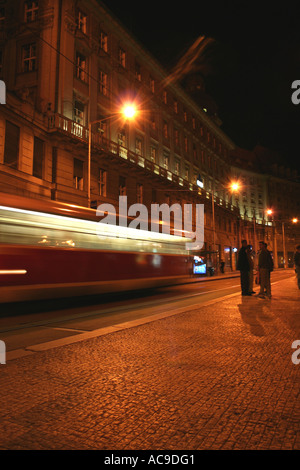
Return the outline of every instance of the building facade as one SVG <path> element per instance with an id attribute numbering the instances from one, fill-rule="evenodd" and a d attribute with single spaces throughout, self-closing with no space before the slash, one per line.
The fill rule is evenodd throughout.
<path id="1" fill-rule="evenodd" d="M 139 202 L 149 207 L 152 203 L 166 204 L 205 204 L 205 251 L 216 252 L 214 263 L 224 257 L 228 269 L 235 269 L 235 254 L 248 225 L 244 221 L 250 216 L 241 213 L 241 203 L 233 199 L 229 186 L 234 176 L 230 154 L 236 146 L 219 127 L 216 119 L 211 119 L 179 85 L 168 83 L 168 76 L 164 69 L 107 9 L 101 2 L 94 0 L 32 0 L 0 0 L 0 78 L 5 81 L 7 91 L 6 104 L 0 106 L 0 191 L 29 197 L 61 201 L 95 208 L 104 201 L 118 206 L 119 195 L 127 195 L 129 205 Z M 134 103 L 138 113 L 132 122 L 123 118 L 120 112 L 125 103 Z M 256 175 L 263 187 L 261 191 L 263 203 L 267 201 L 265 180 Z M 89 123 L 96 122 L 91 128 L 91 157 L 89 161 Z M 197 185 L 197 181 L 203 184 L 202 189 Z"/>

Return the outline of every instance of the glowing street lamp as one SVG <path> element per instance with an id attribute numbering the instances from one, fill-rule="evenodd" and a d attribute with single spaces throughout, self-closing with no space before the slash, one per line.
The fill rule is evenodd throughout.
<path id="1" fill-rule="evenodd" d="M 92 126 L 97 123 L 100 124 L 105 121 L 109 120 L 118 115 L 123 116 L 126 120 L 130 120 L 134 118 L 137 114 L 137 110 L 134 104 L 128 103 L 123 106 L 123 107 L 119 112 L 109 116 L 102 119 L 89 122 L 89 136 L 88 159 L 88 206 L 90 209 L 91 197 L 91 163 L 92 141 Z"/>

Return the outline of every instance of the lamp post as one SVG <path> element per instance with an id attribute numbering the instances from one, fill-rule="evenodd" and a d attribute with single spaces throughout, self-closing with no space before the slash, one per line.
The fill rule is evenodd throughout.
<path id="1" fill-rule="evenodd" d="M 123 115 L 124 119 L 130 120 L 134 118 L 137 112 L 135 106 L 132 104 L 126 104 L 119 113 L 114 114 L 99 120 L 90 121 L 88 127 L 89 131 L 88 152 L 88 186 L 87 190 L 88 196 L 88 206 L 90 209 L 91 199 L 91 164 L 92 144 L 92 126 L 95 124 L 100 124 L 105 121 L 109 120 L 118 115 Z"/>
<path id="2" fill-rule="evenodd" d="M 283 265 L 285 270 L 287 268 L 286 263 L 286 254 L 285 235 L 285 222 L 290 222 L 294 223 L 294 224 L 298 222 L 298 219 L 296 218 L 292 218 L 294 219 L 286 219 L 281 221 L 282 225 L 282 234 L 283 254 Z M 275 228 L 274 245 L 278 246 L 277 245 L 276 234 L 276 222 L 273 218 L 274 225 L 275 223 Z M 268 215 L 272 215 L 273 213 L 274 212 L 270 209 L 269 209 L 266 211 Z M 276 254 L 276 259 L 277 257 L 277 252 Z"/>

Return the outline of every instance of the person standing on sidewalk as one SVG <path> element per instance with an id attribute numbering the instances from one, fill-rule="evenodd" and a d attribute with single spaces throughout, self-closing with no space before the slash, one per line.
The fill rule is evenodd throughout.
<path id="1" fill-rule="evenodd" d="M 300 290 L 300 246 L 299 244 L 296 248 L 297 251 L 296 252 L 294 256 L 294 260 L 295 268 L 297 276 L 298 289 L 299 288 Z"/>
<path id="2" fill-rule="evenodd" d="M 250 268 L 249 271 L 249 293 L 252 294 L 256 292 L 253 290 L 254 272 L 253 273 L 254 267 L 254 262 L 252 252 L 252 247 L 251 245 L 247 245 L 247 247 L 246 251 Z"/>
<path id="3" fill-rule="evenodd" d="M 237 268 L 240 272 L 241 288 L 243 297 L 244 296 L 250 296 L 249 289 L 249 276 L 250 266 L 246 250 L 247 248 L 247 242 L 246 240 L 242 240 L 242 246 L 238 254 Z"/>
<path id="4" fill-rule="evenodd" d="M 270 274 L 273 269 L 273 262 L 271 254 L 267 249 L 267 244 L 263 242 L 260 242 L 260 252 L 258 261 L 258 265 L 260 281 L 260 291 L 258 295 L 259 298 L 265 298 L 265 292 L 266 290 L 266 295 L 270 300 L 271 296 L 271 291 Z"/>

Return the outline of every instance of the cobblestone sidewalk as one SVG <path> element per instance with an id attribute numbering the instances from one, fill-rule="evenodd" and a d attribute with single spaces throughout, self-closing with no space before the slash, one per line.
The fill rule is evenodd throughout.
<path id="1" fill-rule="evenodd" d="M 273 300 L 265 300 L 237 295 L 211 305 L 195 309 L 147 324 L 17 359 L 0 366 L 1 388 L 0 430 L 1 434 L 0 449 L 103 449 L 107 450 L 152 449 L 186 450 L 209 449 L 300 449 L 300 427 L 299 386 L 300 366 L 292 363 L 292 343 L 300 338 L 300 292 L 293 277 L 273 285 Z"/>

